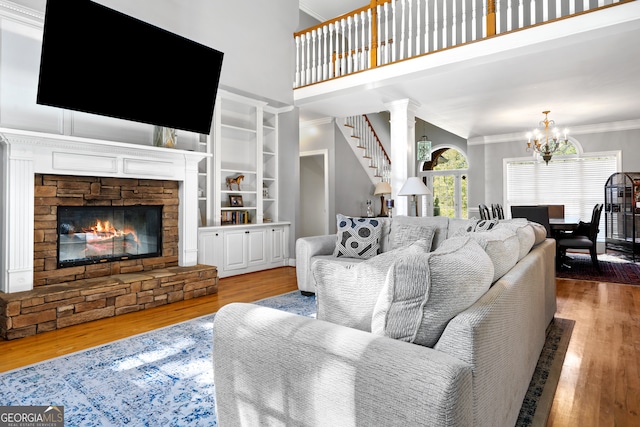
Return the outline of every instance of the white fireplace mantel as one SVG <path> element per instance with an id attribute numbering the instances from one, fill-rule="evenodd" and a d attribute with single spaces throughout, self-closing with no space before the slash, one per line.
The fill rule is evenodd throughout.
<path id="1" fill-rule="evenodd" d="M 179 251 L 178 262 L 180 266 L 197 265 L 198 196 L 198 162 L 210 154 L 196 152 L 68 136 L 0 128 L 0 145 L 2 156 L 0 199 L 2 203 L 0 210 L 0 242 L 1 246 L 0 267 L 0 291 L 8 293 L 33 290 L 34 206 L 34 194 L 35 174 L 47 174 L 170 180 L 179 181 Z"/>

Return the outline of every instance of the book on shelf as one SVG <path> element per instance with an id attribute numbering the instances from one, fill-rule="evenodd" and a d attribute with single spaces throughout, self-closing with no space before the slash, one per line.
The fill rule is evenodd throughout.
<path id="1" fill-rule="evenodd" d="M 243 210 L 228 210 L 221 212 L 221 222 L 223 225 L 238 224 L 250 224 L 250 216 L 249 211 Z"/>

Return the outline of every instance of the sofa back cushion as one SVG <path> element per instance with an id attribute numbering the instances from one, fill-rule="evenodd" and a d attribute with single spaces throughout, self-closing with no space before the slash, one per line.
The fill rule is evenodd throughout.
<path id="1" fill-rule="evenodd" d="M 390 246 L 391 250 L 407 246 L 419 240 L 424 240 L 428 245 L 430 251 L 435 233 L 436 227 L 434 226 L 414 225 L 401 223 L 399 224 L 393 224 L 389 239 Z"/>
<path id="2" fill-rule="evenodd" d="M 489 257 L 476 241 L 468 237 L 458 237 L 445 240 L 435 252 L 407 255 L 398 259 L 392 264 L 374 308 L 371 325 L 371 329 L 373 333 L 404 341 L 432 347 L 438 340 L 450 320 L 470 306 L 488 290 L 492 282 L 493 274 L 493 265 Z"/>
<path id="3" fill-rule="evenodd" d="M 519 261 L 526 256 L 534 245 L 536 239 L 534 229 L 526 219 L 517 218 L 510 220 L 501 220 L 496 226 L 497 229 L 504 228 L 512 230 L 515 232 L 519 242 L 519 250 L 518 261 Z"/>
<path id="4" fill-rule="evenodd" d="M 449 218 L 437 216 L 438 217 L 420 217 L 396 216 L 392 219 L 390 235 L 390 240 L 393 241 L 394 229 L 403 225 L 422 227 L 430 227 L 434 228 L 434 233 L 432 245 L 432 250 L 437 248 L 448 236 L 448 232 Z"/>
<path id="5" fill-rule="evenodd" d="M 372 314 L 378 295 L 384 284 L 390 266 L 397 259 L 410 254 L 426 253 L 430 250 L 431 241 L 419 240 L 410 245 L 386 252 L 367 260 L 357 260 L 357 264 L 347 265 L 340 257 L 333 260 L 327 260 L 320 257 L 312 266 L 312 271 L 316 284 L 317 318 L 333 323 L 366 331 L 370 331 Z"/>
<path id="6" fill-rule="evenodd" d="M 518 238 L 514 230 L 507 228 L 497 229 L 494 227 L 487 231 L 476 231 L 458 230 L 458 236 L 467 236 L 478 242 L 488 255 L 493 263 L 494 269 L 493 283 L 496 281 L 511 269 L 518 261 L 520 250 L 520 246 Z"/>

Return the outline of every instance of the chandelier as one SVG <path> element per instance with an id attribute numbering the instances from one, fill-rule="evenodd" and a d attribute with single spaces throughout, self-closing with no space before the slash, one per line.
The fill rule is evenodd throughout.
<path id="1" fill-rule="evenodd" d="M 558 128 L 555 128 L 555 121 L 547 119 L 550 111 L 542 111 L 546 118 L 538 123 L 541 128 L 537 128 L 530 132 L 526 135 L 528 139 L 527 146 L 527 151 L 532 151 L 540 155 L 548 166 L 553 154 L 558 150 L 561 144 L 566 146 L 567 140 L 568 129 L 564 129 L 562 139 Z"/>

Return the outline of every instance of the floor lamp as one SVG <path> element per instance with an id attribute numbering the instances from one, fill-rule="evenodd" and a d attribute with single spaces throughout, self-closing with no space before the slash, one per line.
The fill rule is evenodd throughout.
<path id="1" fill-rule="evenodd" d="M 415 205 L 415 216 L 418 217 L 418 207 L 417 203 L 416 196 L 428 195 L 432 194 L 428 187 L 424 184 L 421 178 L 417 177 L 409 177 L 398 193 L 398 195 L 403 196 L 412 196 L 412 201 Z"/>

